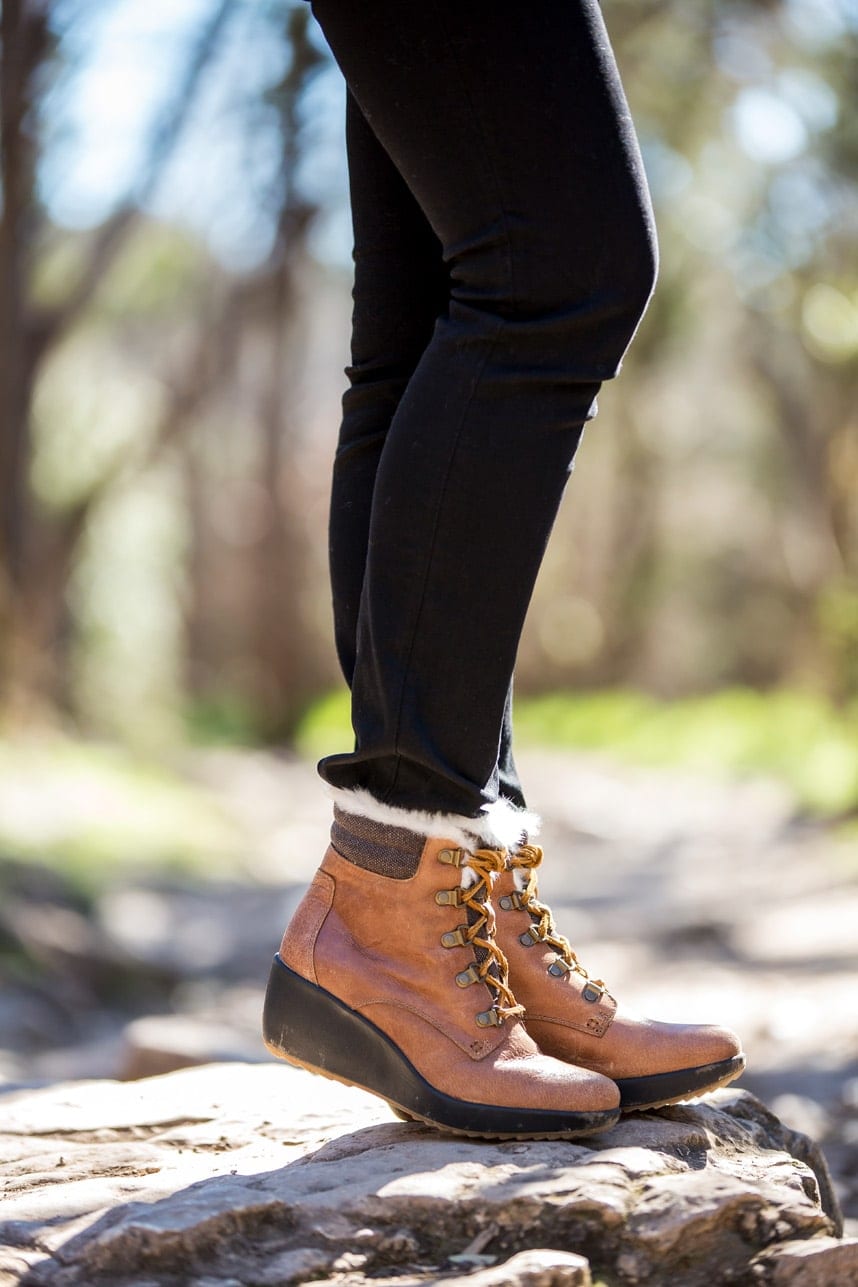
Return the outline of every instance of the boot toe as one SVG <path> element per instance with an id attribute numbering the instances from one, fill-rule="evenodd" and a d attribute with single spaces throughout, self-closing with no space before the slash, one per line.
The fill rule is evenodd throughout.
<path id="1" fill-rule="evenodd" d="M 729 1029 L 718 1025 L 702 1025 L 699 1029 L 701 1051 L 704 1057 L 700 1059 L 700 1063 L 714 1063 L 731 1060 L 742 1053 L 742 1045 L 738 1035 Z"/>
<path id="2" fill-rule="evenodd" d="M 520 1103 L 529 1107 L 563 1111 L 574 1109 L 589 1113 L 616 1110 L 621 1102 L 618 1087 L 608 1074 L 584 1066 L 576 1061 L 569 1061 L 544 1052 L 530 1038 L 522 1023 L 512 1026 L 507 1040 L 491 1059 L 491 1066 L 504 1103 Z"/>
<path id="3" fill-rule="evenodd" d="M 731 1030 L 715 1025 L 685 1025 L 646 1022 L 637 1026 L 616 1071 L 612 1072 L 619 1086 L 623 1110 L 652 1108 L 699 1096 L 729 1083 L 741 1074 L 746 1064 L 738 1037 Z"/>
<path id="4" fill-rule="evenodd" d="M 661 1072 L 726 1063 L 741 1054 L 741 1043 L 735 1033 L 718 1025 L 674 1024 L 654 1024 L 654 1060 L 648 1071 Z"/>
<path id="5" fill-rule="evenodd" d="M 533 1056 L 521 1066 L 518 1076 L 525 1082 L 519 1088 L 519 1095 L 533 1095 L 543 1102 L 538 1106 L 563 1111 L 572 1107 L 583 1112 L 603 1112 L 617 1109 L 620 1104 L 620 1092 L 614 1080 L 600 1073 L 538 1054 Z"/>

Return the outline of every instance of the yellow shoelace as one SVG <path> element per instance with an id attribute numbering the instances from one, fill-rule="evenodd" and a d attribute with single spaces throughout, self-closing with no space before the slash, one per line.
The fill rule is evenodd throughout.
<path id="1" fill-rule="evenodd" d="M 602 979 L 593 979 L 578 959 L 568 940 L 557 931 L 550 908 L 539 900 L 537 870 L 543 859 L 542 847 L 525 843 L 508 856 L 510 869 L 520 869 L 528 871 L 527 886 L 519 894 L 521 905 L 534 919 L 534 924 L 540 940 L 546 943 L 558 953 L 570 968 L 591 982 L 595 986 L 607 992 L 607 986 Z"/>
<path id="2" fill-rule="evenodd" d="M 465 938 L 475 948 L 483 948 L 485 954 L 476 966 L 478 977 L 497 993 L 494 1008 L 501 1019 L 512 1018 L 525 1014 L 524 1007 L 517 1003 L 508 983 L 509 962 L 495 939 L 495 913 L 488 900 L 491 894 L 491 874 L 505 870 L 507 859 L 506 850 L 478 849 L 469 853 L 462 865 L 477 873 L 477 882 L 461 890 L 461 902 L 476 917 L 465 932 Z M 485 899 L 481 901 L 480 896 L 485 890 Z M 490 973 L 494 964 L 496 972 Z"/>

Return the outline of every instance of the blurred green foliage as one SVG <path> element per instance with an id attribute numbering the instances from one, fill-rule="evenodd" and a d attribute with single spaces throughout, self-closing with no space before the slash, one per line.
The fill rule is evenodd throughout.
<path id="1" fill-rule="evenodd" d="M 315 754 L 329 720 L 337 748 L 350 739 L 343 698 L 313 700 L 337 682 L 327 572 L 326 509 L 348 341 L 352 271 L 342 128 L 343 80 L 301 0 L 186 6 L 67 6 L 50 1 L 1 33 L 22 110 L 4 109 L 19 208 L 0 247 L 0 280 L 8 315 L 0 330 L 0 440 L 18 438 L 19 473 L 0 510 L 21 519 L 13 550 L 0 549 L 0 729 L 54 721 L 152 753 L 180 743 L 286 741 L 298 720 L 301 743 Z M 854 239 L 858 173 L 858 11 L 853 0 L 606 0 L 603 6 L 652 188 L 662 254 L 658 287 L 618 379 L 605 386 L 540 575 L 517 661 L 520 737 L 608 749 L 639 759 L 780 772 L 809 807 L 829 814 L 855 806 L 854 707 L 858 683 L 858 291 Z M 117 103 L 116 86 L 124 73 L 136 90 Z"/>
<path id="2" fill-rule="evenodd" d="M 189 740 L 195 745 L 252 746 L 260 741 L 260 728 L 254 709 L 237 694 L 222 691 L 186 707 L 184 726 Z"/>
<path id="3" fill-rule="evenodd" d="M 211 877 L 231 869 L 240 851 L 241 838 L 233 821 L 222 810 L 215 795 L 189 781 L 178 765 L 158 764 L 115 746 L 95 744 L 57 735 L 0 740 L 0 857 L 31 860 L 59 868 L 71 885 L 86 893 L 97 889 L 107 874 L 130 874 L 154 868 Z"/>
<path id="4" fill-rule="evenodd" d="M 30 861 L 55 868 L 69 884 L 87 898 L 111 876 L 166 870 L 209 879 L 239 871 L 246 857 L 247 835 L 217 789 L 202 784 L 206 776 L 195 771 L 193 748 L 170 760 L 54 733 L 0 739 L 0 860 Z M 845 821 L 858 837 L 858 700 L 837 710 L 826 698 L 788 689 L 765 693 L 747 688 L 736 688 L 668 703 L 634 689 L 556 693 L 516 700 L 515 720 L 519 747 L 552 747 L 604 755 L 621 763 L 721 775 L 772 775 L 788 785 L 801 809 L 819 820 Z M 298 730 L 297 747 L 309 761 L 351 745 L 348 694 L 340 688 L 325 695 L 308 710 Z M 201 742 L 248 745 L 246 711 L 226 708 L 199 711 L 195 733 Z"/>
<path id="5" fill-rule="evenodd" d="M 516 699 L 514 719 L 518 746 L 552 746 L 590 752 L 603 752 L 631 764 L 682 768 L 718 774 L 773 774 L 787 783 L 804 809 L 819 816 L 841 816 L 858 810 L 858 699 L 838 710 L 825 697 L 792 690 L 767 692 L 738 687 L 667 703 L 643 692 L 620 689 L 581 693 L 565 692 Z M 304 755 L 315 758 L 341 749 L 351 743 L 348 693 L 336 690 L 318 702 L 306 716 L 298 732 L 298 746 Z"/>
<path id="6" fill-rule="evenodd" d="M 858 586 L 843 578 L 832 580 L 821 593 L 818 606 L 818 617 L 820 631 L 833 657 L 844 691 L 858 694 Z"/>

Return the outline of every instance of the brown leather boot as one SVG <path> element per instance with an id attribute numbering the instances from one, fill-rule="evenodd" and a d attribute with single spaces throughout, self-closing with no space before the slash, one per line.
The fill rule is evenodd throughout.
<path id="1" fill-rule="evenodd" d="M 498 941 L 509 962 L 510 981 L 527 1012 L 526 1027 L 546 1055 L 604 1073 L 619 1085 L 622 1111 L 652 1108 L 695 1097 L 735 1080 L 746 1063 L 737 1036 L 718 1026 L 670 1024 L 625 1015 L 602 981 L 590 978 L 566 940 L 556 929 L 550 909 L 539 901 L 536 872 L 544 852 L 536 845 L 524 844 L 510 853 L 508 867 L 495 884 Z"/>
<path id="2" fill-rule="evenodd" d="M 521 1023 L 521 1010 L 507 984 L 507 962 L 494 941 L 495 918 L 488 894 L 507 857 L 503 849 L 476 848 L 472 853 L 442 838 L 426 838 L 415 874 L 404 879 L 367 870 L 343 858 L 332 845 L 285 933 L 272 967 L 264 1010 L 264 1038 L 272 1053 L 308 1069 L 376 1093 L 401 1114 L 460 1134 L 506 1138 L 566 1138 L 609 1128 L 619 1117 L 619 1093 L 610 1079 L 543 1055 Z"/>

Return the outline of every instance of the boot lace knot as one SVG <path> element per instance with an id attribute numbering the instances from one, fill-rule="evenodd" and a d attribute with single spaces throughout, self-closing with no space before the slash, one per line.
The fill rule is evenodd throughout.
<path id="1" fill-rule="evenodd" d="M 608 993 L 607 985 L 602 980 L 593 978 L 579 960 L 567 939 L 557 930 L 551 909 L 539 900 L 537 870 L 543 859 L 543 850 L 539 845 L 521 844 L 516 851 L 508 856 L 509 869 L 528 871 L 526 887 L 519 893 L 520 905 L 530 914 L 537 938 L 552 948 L 568 969 L 582 976 L 592 987 Z"/>
<path id="2" fill-rule="evenodd" d="M 504 849 L 481 848 L 467 853 L 462 863 L 463 868 L 475 874 L 475 880 L 467 885 L 463 879 L 460 891 L 461 904 L 468 910 L 468 925 L 464 933 L 465 940 L 475 948 L 475 969 L 477 978 L 495 993 L 495 1001 L 491 1010 L 476 1017 L 481 1025 L 501 1024 L 507 1019 L 525 1015 L 524 1007 L 517 1003 L 508 981 L 509 969 L 508 960 L 495 939 L 496 916 L 489 899 L 494 875 L 505 869 L 508 855 Z"/>

